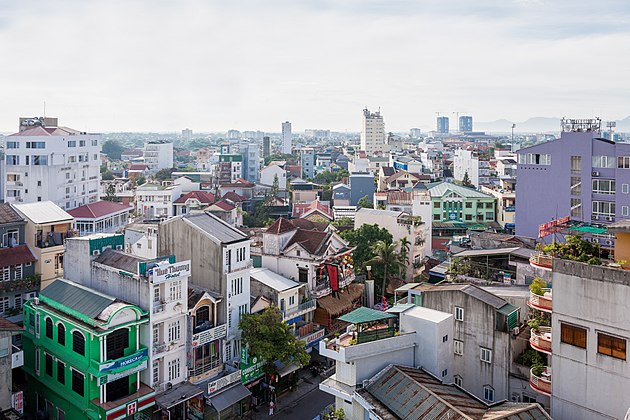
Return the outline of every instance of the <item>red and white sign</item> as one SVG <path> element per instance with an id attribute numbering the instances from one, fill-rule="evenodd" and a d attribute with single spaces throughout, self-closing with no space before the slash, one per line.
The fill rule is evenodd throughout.
<path id="1" fill-rule="evenodd" d="M 23 391 L 19 391 L 19 392 L 13 394 L 12 397 L 12 408 L 16 410 L 18 413 L 23 414 Z"/>
<path id="2" fill-rule="evenodd" d="M 558 232 L 566 227 L 565 225 L 569 222 L 570 218 L 571 217 L 567 216 L 562 218 L 555 220 L 550 221 L 550 222 L 539 225 L 539 232 L 538 237 L 541 238 L 552 234 Z"/>
<path id="3" fill-rule="evenodd" d="M 130 403 L 129 403 L 126 408 L 127 408 L 127 416 L 129 416 L 135 414 L 137 411 L 137 401 L 135 401 Z"/>

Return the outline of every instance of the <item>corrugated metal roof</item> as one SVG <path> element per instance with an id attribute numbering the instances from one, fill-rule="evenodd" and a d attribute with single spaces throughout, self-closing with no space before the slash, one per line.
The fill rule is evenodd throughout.
<path id="1" fill-rule="evenodd" d="M 506 316 L 507 316 L 516 311 L 519 309 L 518 307 L 513 305 L 509 303 L 506 303 L 505 305 L 498 309 L 498 312 Z"/>
<path id="2" fill-rule="evenodd" d="M 40 295 L 64 306 L 94 319 L 108 307 L 115 302 L 115 298 L 98 292 L 81 285 L 65 279 L 57 279 L 39 293 Z"/>
<path id="3" fill-rule="evenodd" d="M 494 198 L 493 196 L 480 192 L 474 189 L 465 187 L 451 183 L 445 182 L 440 182 L 438 183 L 432 183 L 427 185 L 429 192 L 432 197 L 443 197 L 448 191 L 453 192 L 461 196 L 468 198 L 485 198 L 490 199 Z"/>
<path id="4" fill-rule="evenodd" d="M 72 221 L 73 217 L 51 201 L 41 201 L 43 202 L 38 202 L 19 204 L 12 204 L 17 211 L 36 224 L 45 224 L 55 222 Z"/>
<path id="5" fill-rule="evenodd" d="M 382 311 L 378 311 L 370 308 L 364 307 L 359 307 L 351 312 L 340 317 L 337 319 L 353 324 L 358 324 L 377 321 L 391 318 L 395 318 L 396 316 Z"/>
<path id="6" fill-rule="evenodd" d="M 142 258 L 123 252 L 110 249 L 107 249 L 97 257 L 94 261 L 99 263 L 131 273 L 135 274 L 139 274 L 139 268 L 137 263 L 149 260 Z"/>
<path id="7" fill-rule="evenodd" d="M 534 250 L 522 247 L 512 247 L 508 248 L 483 249 L 467 250 L 458 253 L 452 256 L 456 257 L 486 256 L 509 254 L 528 259 L 534 252 Z"/>
<path id="8" fill-rule="evenodd" d="M 219 218 L 211 214 L 205 213 L 186 215 L 184 219 L 197 227 L 216 239 L 220 243 L 232 243 L 248 239 L 247 235 L 235 228 L 231 226 Z"/>
<path id="9" fill-rule="evenodd" d="M 435 292 L 459 290 L 471 296 L 492 306 L 496 309 L 503 307 L 508 302 L 504 299 L 490 292 L 471 284 L 458 283 L 456 284 L 432 285 L 428 284 L 422 284 L 414 289 L 424 292 Z"/>
<path id="10" fill-rule="evenodd" d="M 376 217 L 398 217 L 405 212 L 400 211 L 396 211 L 376 209 L 365 208 L 361 208 L 355 212 L 358 214 L 356 215 L 365 214 Z M 374 220 L 375 223 L 379 220 Z"/>
<path id="11" fill-rule="evenodd" d="M 250 277 L 255 280 L 260 282 L 273 289 L 277 291 L 283 291 L 300 286 L 300 284 L 270 270 L 266 268 L 255 268 L 250 271 Z"/>

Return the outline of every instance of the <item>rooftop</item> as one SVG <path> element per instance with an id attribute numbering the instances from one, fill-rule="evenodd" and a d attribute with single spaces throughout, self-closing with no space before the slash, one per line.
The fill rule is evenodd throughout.
<path id="1" fill-rule="evenodd" d="M 191 214 L 183 216 L 183 220 L 191 224 L 217 240 L 220 243 L 227 244 L 247 240 L 248 236 L 219 218 L 209 213 L 201 213 L 197 214 Z M 177 219 L 173 218 L 163 223 L 167 223 Z"/>
<path id="2" fill-rule="evenodd" d="M 418 290 L 424 292 L 460 291 L 468 295 L 488 304 L 496 309 L 500 309 L 508 303 L 506 300 L 486 290 L 471 284 L 461 283 L 454 283 L 434 285 L 424 283 L 414 288 L 414 290 Z"/>
<path id="3" fill-rule="evenodd" d="M 255 280 L 260 282 L 273 289 L 279 292 L 302 286 L 300 284 L 283 276 L 272 271 L 266 268 L 255 268 L 250 271 L 250 277 Z"/>
<path id="4" fill-rule="evenodd" d="M 439 182 L 437 183 L 433 183 L 427 184 L 427 188 L 432 197 L 444 197 L 447 193 L 452 192 L 461 196 L 465 198 L 494 198 L 487 194 L 478 191 L 474 189 L 465 187 L 455 184 L 447 182 Z"/>
<path id="5" fill-rule="evenodd" d="M 210 192 L 200 191 L 192 191 L 183 195 L 174 202 L 176 204 L 180 204 L 185 203 L 190 199 L 194 199 L 200 202 L 200 203 L 209 204 L 213 203 L 215 200 L 215 195 Z"/>
<path id="6" fill-rule="evenodd" d="M 395 315 L 365 307 L 359 307 L 351 312 L 337 318 L 342 321 L 347 322 L 351 324 L 359 324 L 378 321 L 397 317 Z"/>
<path id="7" fill-rule="evenodd" d="M 80 284 L 64 279 L 57 279 L 39 293 L 43 297 L 58 303 L 67 309 L 62 311 L 71 315 L 71 311 L 75 311 L 81 313 L 89 318 L 96 319 L 111 305 L 116 301 L 116 298 L 96 291 Z"/>
<path id="8" fill-rule="evenodd" d="M 94 203 L 84 205 L 68 211 L 68 214 L 77 219 L 95 219 L 121 212 L 128 211 L 132 211 L 133 207 L 123 204 L 110 201 L 98 201 Z"/>
<path id="9" fill-rule="evenodd" d="M 0 267 L 6 267 L 14 265 L 37 262 L 37 260 L 27 245 L 21 245 L 8 248 L 0 248 Z"/>
<path id="10" fill-rule="evenodd" d="M 72 216 L 51 201 L 44 201 L 40 202 L 11 204 L 15 209 L 35 224 L 44 224 L 60 222 L 69 222 L 73 221 L 73 216 Z"/>
<path id="11" fill-rule="evenodd" d="M 139 274 L 139 263 L 148 260 L 124 252 L 111 249 L 107 249 L 99 255 L 94 261 L 95 262 L 131 273 L 138 275 Z"/>
<path id="12" fill-rule="evenodd" d="M 10 204 L 6 203 L 0 203 L 0 224 L 8 224 L 12 223 L 23 222 L 24 220 L 11 206 Z"/>

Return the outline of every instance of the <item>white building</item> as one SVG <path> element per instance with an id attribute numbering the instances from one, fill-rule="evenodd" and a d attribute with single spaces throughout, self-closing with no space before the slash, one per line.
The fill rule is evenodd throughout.
<path id="1" fill-rule="evenodd" d="M 188 376 L 187 363 L 187 354 L 188 330 L 187 326 L 188 302 L 188 281 L 191 271 L 190 261 L 175 262 L 174 258 L 167 257 L 155 261 L 134 256 L 120 250 L 124 242 L 124 235 L 106 234 L 95 234 L 66 241 L 66 263 L 65 278 L 71 280 L 138 306 L 149 314 L 149 323 L 141 327 L 141 342 L 148 343 L 150 368 L 141 373 L 141 380 L 159 393 L 168 389 L 168 384 L 174 385 L 186 381 Z"/>
<path id="2" fill-rule="evenodd" d="M 173 168 L 174 161 L 173 152 L 173 143 L 163 140 L 156 141 L 151 141 L 144 144 L 144 162 L 148 167 L 151 172 L 156 172 L 162 169 L 166 169 Z"/>
<path id="3" fill-rule="evenodd" d="M 453 161 L 454 173 L 453 173 L 455 180 L 462 182 L 467 172 L 470 182 L 477 188 L 483 185 L 488 185 L 490 182 L 490 174 L 491 172 L 488 160 L 480 157 L 478 152 L 469 150 L 457 149 L 455 153 Z"/>
<path id="4" fill-rule="evenodd" d="M 174 203 L 181 195 L 181 187 L 177 185 L 166 186 L 154 183 L 146 183 L 136 188 L 136 210 L 138 214 L 148 219 L 161 218 L 168 218 L 174 216 Z"/>
<path id="5" fill-rule="evenodd" d="M 300 163 L 302 167 L 302 176 L 305 178 L 314 178 L 315 162 L 315 152 L 313 148 L 307 147 L 300 149 Z"/>
<path id="6" fill-rule="evenodd" d="M 260 171 L 260 184 L 271 187 L 273 184 L 276 177 L 278 181 L 278 187 L 280 191 L 285 191 L 287 187 L 287 177 L 286 170 L 281 166 L 277 164 L 272 163 L 264 168 Z"/>
<path id="7" fill-rule="evenodd" d="M 291 123 L 288 121 L 282 123 L 282 152 L 285 154 L 291 154 L 292 150 L 292 132 Z"/>
<path id="8" fill-rule="evenodd" d="M 5 201 L 11 203 L 46 201 L 51 201 L 63 209 L 68 210 L 86 204 L 96 202 L 99 198 L 100 167 L 101 163 L 100 155 L 102 135 L 83 132 L 65 127 L 58 127 L 56 118 L 21 119 L 20 132 L 5 137 L 5 168 L 1 182 Z"/>
<path id="9" fill-rule="evenodd" d="M 157 258 L 158 224 L 156 223 L 133 223 L 125 227 L 124 232 L 125 237 L 124 242 L 124 251 L 136 256 L 144 258 L 153 259 Z"/>
<path id="10" fill-rule="evenodd" d="M 361 135 L 361 150 L 365 151 L 368 155 L 372 155 L 375 152 L 385 152 L 389 150 L 387 139 L 385 132 L 385 127 L 383 117 L 380 113 L 380 111 L 372 113 L 367 108 L 363 110 L 363 115 Z"/>

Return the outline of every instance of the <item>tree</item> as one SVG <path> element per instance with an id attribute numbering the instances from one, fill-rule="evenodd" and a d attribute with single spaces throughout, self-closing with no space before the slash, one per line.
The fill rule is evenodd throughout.
<path id="1" fill-rule="evenodd" d="M 277 174 L 275 174 L 274 177 L 271 189 L 271 196 L 273 197 L 277 197 L 279 192 L 279 179 Z"/>
<path id="2" fill-rule="evenodd" d="M 336 219 L 331 223 L 335 228 L 346 227 L 352 227 L 354 224 L 353 220 L 349 217 L 342 217 L 337 219 Z"/>
<path id="3" fill-rule="evenodd" d="M 124 146 L 115 140 L 106 140 L 102 145 L 102 152 L 106 154 L 110 159 L 120 160 L 122 152 L 125 150 Z"/>
<path id="4" fill-rule="evenodd" d="M 462 185 L 466 187 L 474 187 L 474 186 L 471 182 L 468 172 L 469 171 L 466 171 L 462 180 Z"/>
<path id="5" fill-rule="evenodd" d="M 555 242 L 543 247 L 543 252 L 548 255 L 563 259 L 573 260 L 590 264 L 595 265 L 601 264 L 601 259 L 602 251 L 599 246 L 583 239 L 576 235 L 566 235 L 566 243 Z"/>
<path id="6" fill-rule="evenodd" d="M 171 178 L 171 174 L 175 171 L 175 168 L 166 168 L 158 171 L 155 175 L 155 179 L 159 181 L 163 181 L 167 180 Z"/>
<path id="7" fill-rule="evenodd" d="M 351 229 L 340 233 L 343 239 L 349 242 L 350 246 L 355 247 L 353 254 L 354 267 L 356 272 L 366 273 L 366 262 L 373 258 L 371 246 L 378 241 L 383 241 L 390 244 L 394 239 L 387 229 L 382 228 L 375 224 L 371 225 L 366 224 L 357 229 Z M 383 268 L 379 266 L 371 269 L 376 276 L 378 268 Z"/>
<path id="8" fill-rule="evenodd" d="M 117 199 L 115 193 L 116 193 L 114 184 L 110 182 L 106 189 L 106 195 L 105 200 L 108 201 L 117 201 Z"/>
<path id="9" fill-rule="evenodd" d="M 370 200 L 368 196 L 369 195 L 366 195 L 359 200 L 357 204 L 359 208 L 373 208 L 373 204 Z"/>
<path id="10" fill-rule="evenodd" d="M 396 243 L 387 243 L 383 241 L 378 241 L 372 245 L 371 249 L 374 256 L 368 263 L 377 263 L 383 265 L 383 278 L 381 290 L 381 295 L 385 297 L 388 277 L 392 273 L 399 273 L 403 265 L 400 259 L 400 255 L 396 252 Z"/>
<path id="11" fill-rule="evenodd" d="M 411 243 L 406 236 L 399 240 L 400 249 L 399 253 L 400 261 L 403 265 L 403 272 L 405 278 L 407 274 L 407 267 L 409 264 L 409 257 L 410 247 Z"/>
<path id="12" fill-rule="evenodd" d="M 282 314 L 278 308 L 274 306 L 270 306 L 259 314 L 244 314 L 239 324 L 242 339 L 249 348 L 249 353 L 262 358 L 267 362 L 266 371 L 272 371 L 274 367 L 273 361 L 278 360 L 286 365 L 293 363 L 299 366 L 305 366 L 310 361 L 310 356 L 306 351 L 304 342 L 300 340 L 292 334 L 290 326 L 284 322 Z"/>
<path id="13" fill-rule="evenodd" d="M 112 172 L 108 170 L 104 171 L 106 172 L 102 172 L 101 177 L 102 180 L 104 181 L 113 180 L 114 178 L 114 176 Z"/>

